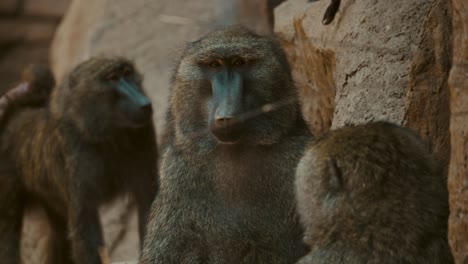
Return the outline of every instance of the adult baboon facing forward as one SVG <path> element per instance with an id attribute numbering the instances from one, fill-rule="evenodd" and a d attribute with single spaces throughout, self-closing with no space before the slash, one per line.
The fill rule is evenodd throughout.
<path id="1" fill-rule="evenodd" d="M 364 125 L 342 128 L 331 132 L 311 145 L 306 151 L 297 168 L 296 187 L 299 213 L 305 228 L 304 241 L 311 246 L 311 252 L 297 263 L 306 264 L 314 264 L 409 263 L 413 264 L 434 263 L 453 263 L 447 239 L 448 199 L 446 182 L 442 176 L 434 174 L 434 163 L 427 148 L 417 135 L 407 129 L 383 122 L 377 122 Z"/>
<path id="2" fill-rule="evenodd" d="M 301 240 L 302 232 L 295 211 L 293 187 L 294 170 L 310 135 L 301 116 L 297 101 L 296 92 L 285 55 L 277 41 L 272 38 L 258 36 L 241 27 L 233 27 L 216 31 L 187 46 L 174 75 L 167 118 L 168 128 L 161 167 L 160 192 L 154 202 L 144 246 L 141 263 L 292 263 L 305 254 L 307 249 Z"/>
<path id="3" fill-rule="evenodd" d="M 78 65 L 65 80 L 63 84 L 54 88 L 49 103 L 42 107 L 30 107 L 26 104 L 9 114 L 1 132 L 0 155 L 7 153 L 15 168 L 13 175 L 18 175 L 19 180 L 2 181 L 11 184 L 8 190 L 18 188 L 22 193 L 21 197 L 10 191 L 8 196 L 0 195 L 0 208 L 9 207 L 17 209 L 9 213 L 12 228 L 21 228 L 17 221 L 24 204 L 31 200 L 38 202 L 44 207 L 50 221 L 55 236 L 51 240 L 49 263 L 83 263 L 92 264 L 101 263 L 100 253 L 104 247 L 98 212 L 99 205 L 129 191 L 135 197 L 139 212 L 140 235 L 142 236 L 151 202 L 157 189 L 156 164 L 156 147 L 154 131 L 151 119 L 152 111 L 150 102 L 141 89 L 141 78 L 134 68 L 133 64 L 122 58 L 93 58 Z M 15 239 L 14 243 L 6 253 L 10 256 L 17 256 L 16 250 L 19 239 Z M 12 173 L 11 168 L 0 165 L 0 172 Z M 10 204 L 12 199 L 2 199 L 12 197 L 16 204 Z M 29 96 L 28 92 L 21 96 Z"/>

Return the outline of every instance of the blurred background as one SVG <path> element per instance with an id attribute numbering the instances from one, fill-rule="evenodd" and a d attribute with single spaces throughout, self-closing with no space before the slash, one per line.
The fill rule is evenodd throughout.
<path id="1" fill-rule="evenodd" d="M 72 0 L 0 0 L 0 79 L 2 84 L 0 88 L 0 93 L 11 87 L 18 82 L 22 70 L 29 64 L 33 62 L 44 63 L 48 63 L 49 53 L 49 47 L 53 39 L 54 33 L 70 4 Z"/>
<path id="2" fill-rule="evenodd" d="M 162 132 L 171 72 L 182 48 L 187 41 L 193 41 L 213 29 L 233 24 L 242 24 L 261 34 L 275 34 L 286 51 L 301 98 L 303 114 L 314 134 L 319 135 L 339 126 L 379 120 L 388 120 L 414 129 L 428 142 L 435 156 L 441 164 L 440 175 L 448 178 L 452 214 L 450 220 L 450 241 L 457 263 L 468 263 L 468 132 L 468 91 L 466 74 L 468 65 L 468 8 L 463 0 L 400 0 L 386 1 L 364 0 L 343 0 L 335 20 L 328 26 L 321 25 L 322 17 L 330 1 L 281 0 L 18 0 L 0 0 L 0 94 L 14 86 L 20 79 L 22 69 L 30 63 L 46 63 L 50 65 L 58 82 L 78 63 L 92 56 L 105 54 L 125 56 L 133 60 L 144 76 L 144 87 L 153 102 L 157 134 Z M 135 260 L 138 255 L 138 244 L 135 211 L 131 198 L 124 197 L 101 211 L 106 241 L 113 261 Z M 25 218 L 22 258 L 25 264 L 44 263 L 44 243 L 48 228 L 41 211 L 33 208 Z"/>

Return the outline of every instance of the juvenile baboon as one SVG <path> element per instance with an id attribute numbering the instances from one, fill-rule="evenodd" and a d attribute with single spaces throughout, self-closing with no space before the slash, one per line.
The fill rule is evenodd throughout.
<path id="1" fill-rule="evenodd" d="M 434 174 L 434 163 L 427 148 L 417 135 L 409 130 L 386 122 L 377 122 L 364 125 L 343 128 L 333 131 L 308 147 L 297 168 L 296 183 L 298 210 L 305 229 L 304 241 L 311 246 L 311 252 L 297 263 L 308 264 L 409 263 L 413 264 L 434 263 L 453 263 L 447 239 L 448 197 L 446 182 L 442 176 Z"/>
<path id="2" fill-rule="evenodd" d="M 160 191 L 153 205 L 144 245 L 141 263 L 293 263 L 308 251 L 301 240 L 302 232 L 295 209 L 293 186 L 295 169 L 307 140 L 311 137 L 300 114 L 296 92 L 285 55 L 278 42 L 271 37 L 258 36 L 241 27 L 231 27 L 226 29 L 215 31 L 195 42 L 188 44 L 174 74 L 167 120 L 166 141 L 161 166 Z"/>
<path id="3" fill-rule="evenodd" d="M 22 78 L 22 82 L 14 88 L 9 90 L 0 97 L 0 127 L 8 118 L 8 113 L 15 113 L 17 109 L 21 108 L 25 106 L 34 107 L 44 106 L 48 100 L 53 87 L 56 85 L 52 74 L 48 68 L 43 65 L 30 65 L 23 71 Z"/>
<path id="4" fill-rule="evenodd" d="M 22 226 L 17 221 L 25 204 L 31 201 L 37 202 L 44 207 L 54 233 L 51 242 L 48 263 L 85 263 L 89 264 L 102 263 L 100 257 L 104 247 L 98 211 L 100 205 L 122 194 L 132 193 L 138 206 L 140 235 L 142 239 L 149 210 L 157 188 L 156 145 L 152 119 L 152 108 L 149 100 L 144 94 L 141 87 L 141 78 L 132 63 L 122 58 L 107 58 L 101 57 L 88 60 L 78 65 L 70 74 L 61 85 L 54 88 L 49 101 L 43 107 L 29 107 L 29 104 L 23 105 L 8 116 L 1 132 L 0 153 L 13 162 L 16 179 L 11 179 L 10 187 L 2 186 L 8 189 L 17 188 L 23 193 L 20 197 L 17 192 L 8 192 L 14 199 L 6 199 L 4 195 L 0 195 L 0 208 L 9 206 L 17 209 L 10 213 L 11 226 L 15 226 L 15 235 Z M 19 255 L 15 252 L 19 239 L 15 239 L 7 254 L 14 256 Z M 12 174 L 11 168 L 4 168 L 7 173 Z M 29 96 L 28 91 L 21 96 Z M 18 203 L 11 204 L 12 200 Z"/>

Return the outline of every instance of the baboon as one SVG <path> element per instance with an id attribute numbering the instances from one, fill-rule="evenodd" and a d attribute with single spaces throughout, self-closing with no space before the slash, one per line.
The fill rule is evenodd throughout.
<path id="1" fill-rule="evenodd" d="M 5 120 L 8 120 L 7 114 L 16 112 L 16 108 L 21 108 L 24 106 L 33 107 L 44 106 L 48 100 L 53 87 L 56 85 L 52 74 L 46 66 L 42 65 L 30 65 L 23 71 L 22 78 L 22 82 L 14 88 L 9 90 L 0 97 L 0 127 Z"/>
<path id="2" fill-rule="evenodd" d="M 428 149 L 419 137 L 410 130 L 385 122 L 376 122 L 363 125 L 341 128 L 331 132 L 308 147 L 298 166 L 296 177 L 297 205 L 301 220 L 305 228 L 304 240 L 311 248 L 311 252 L 297 263 L 304 264 L 314 264 L 409 263 L 453 263 L 447 239 L 448 199 L 446 180 L 440 175 L 434 174 L 435 166 Z"/>
<path id="3" fill-rule="evenodd" d="M 141 263 L 272 263 L 293 263 L 308 251 L 301 239 L 302 231 L 295 209 L 294 194 L 294 171 L 307 141 L 311 136 L 301 115 L 297 100 L 297 92 L 294 86 L 286 57 L 277 40 L 272 37 L 259 36 L 242 27 L 234 26 L 212 32 L 199 40 L 187 45 L 174 73 L 166 122 L 165 142 L 161 164 L 160 190 L 153 204 L 144 245 Z"/>
<path id="4" fill-rule="evenodd" d="M 8 213 L 7 224 L 14 228 L 8 235 L 13 238 L 20 233 L 22 209 L 30 202 L 38 203 L 46 210 L 53 232 L 50 242 L 50 251 L 48 263 L 85 263 L 89 264 L 102 263 L 101 257 L 106 258 L 98 212 L 99 206 L 122 194 L 129 193 L 135 197 L 138 208 L 140 238 L 142 239 L 151 203 L 157 190 L 156 140 L 152 120 L 152 109 L 150 101 L 144 94 L 141 87 L 141 77 L 130 61 L 119 57 L 96 57 L 77 65 L 62 84 L 53 88 L 49 100 L 40 107 L 30 107 L 31 101 L 9 114 L 0 134 L 0 154 L 12 162 L 14 168 L 6 167 L 5 162 L 0 163 L 0 170 L 15 177 L 0 177 L 8 186 L 1 186 L 10 192 L 0 195 L 0 208 L 12 208 Z M 17 251 L 19 238 L 17 237 L 11 241 L 5 254 L 14 258 L 18 255 Z M 22 100 L 31 94 L 27 91 L 15 99 Z M 31 82 L 31 93 L 38 92 L 37 87 Z"/>

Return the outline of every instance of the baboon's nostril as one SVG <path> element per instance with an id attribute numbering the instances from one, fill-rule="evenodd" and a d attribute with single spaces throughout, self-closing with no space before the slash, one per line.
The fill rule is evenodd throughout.
<path id="1" fill-rule="evenodd" d="M 238 125 L 240 122 L 240 120 L 236 118 L 229 117 L 225 117 L 223 118 L 217 118 L 215 121 L 215 126 L 219 128 L 223 128 L 228 127 L 235 125 Z"/>
<path id="2" fill-rule="evenodd" d="M 144 113 L 150 115 L 148 114 L 152 114 L 152 107 L 151 103 L 147 103 L 149 104 L 146 104 L 142 106 L 141 105 L 141 109 Z"/>

